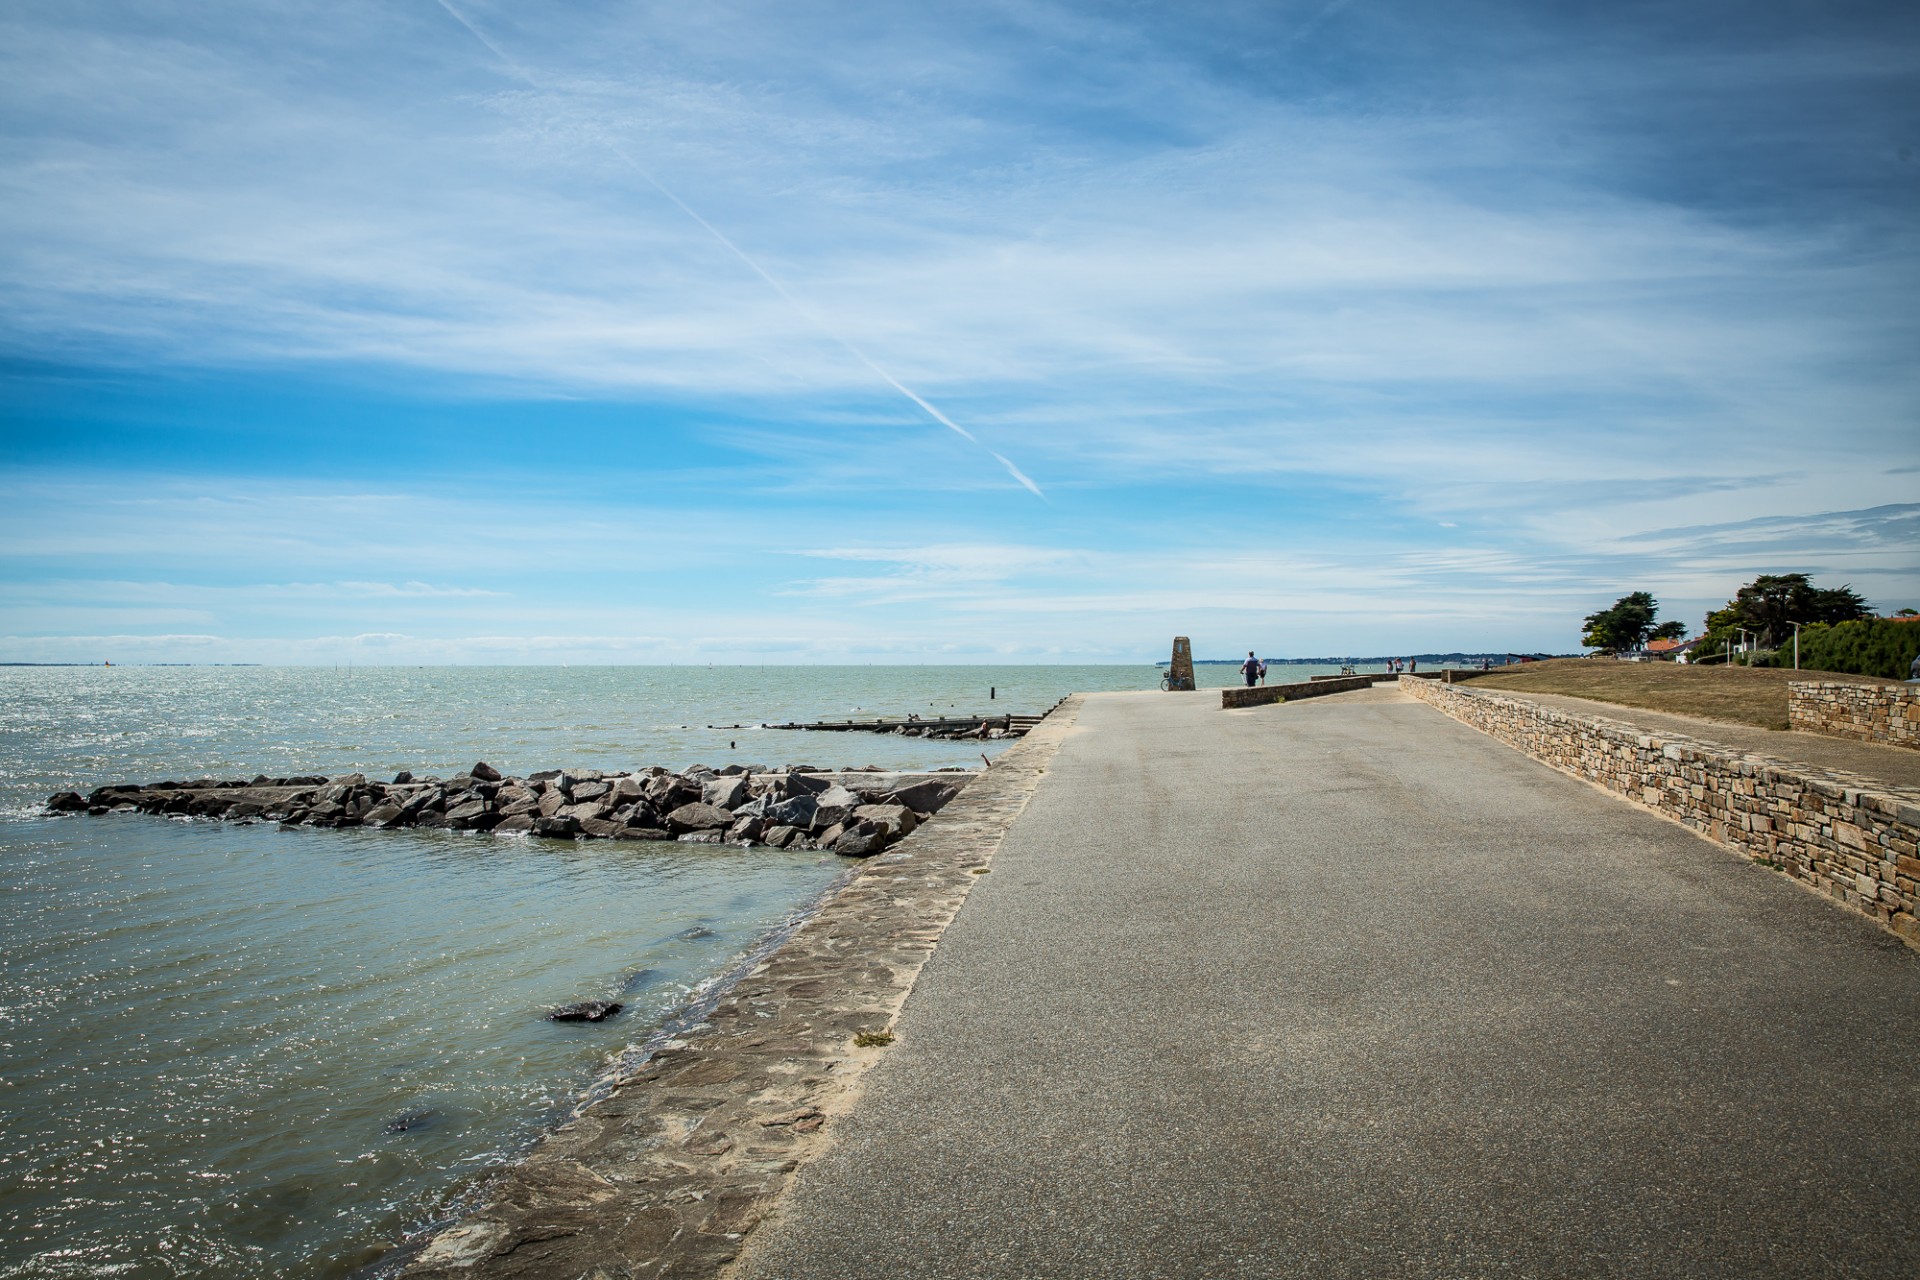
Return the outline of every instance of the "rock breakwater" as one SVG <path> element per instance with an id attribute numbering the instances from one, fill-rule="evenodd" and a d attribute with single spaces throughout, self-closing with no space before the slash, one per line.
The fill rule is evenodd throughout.
<path id="1" fill-rule="evenodd" d="M 437 828 L 573 839 L 670 840 L 829 850 L 856 858 L 879 853 L 938 811 L 975 775 L 962 769 L 929 773 L 829 772 L 800 765 L 780 770 L 734 764 L 718 770 L 695 766 L 679 773 L 658 767 L 619 774 L 587 769 L 541 771 L 522 777 L 508 776 L 482 762 L 454 777 L 417 777 L 405 770 L 386 783 L 359 774 L 121 784 L 100 787 L 84 797 L 70 790 L 50 797 L 49 810 L 92 814 L 135 813 L 324 827 Z"/>

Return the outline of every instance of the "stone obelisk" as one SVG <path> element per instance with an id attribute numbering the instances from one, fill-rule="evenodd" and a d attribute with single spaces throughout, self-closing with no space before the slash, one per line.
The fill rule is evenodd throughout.
<path id="1" fill-rule="evenodd" d="M 1174 637 L 1171 660 L 1167 678 L 1167 688 L 1171 691 L 1191 691 L 1195 689 L 1195 678 L 1189 638 L 1184 636 Z"/>

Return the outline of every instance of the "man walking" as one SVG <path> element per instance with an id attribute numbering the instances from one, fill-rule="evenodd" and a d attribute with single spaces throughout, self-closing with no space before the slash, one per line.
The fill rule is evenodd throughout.
<path id="1" fill-rule="evenodd" d="M 1247 659 L 1242 665 L 1240 669 L 1245 679 L 1246 686 L 1250 688 L 1254 686 L 1260 670 L 1260 663 L 1253 651 L 1249 651 Z"/>

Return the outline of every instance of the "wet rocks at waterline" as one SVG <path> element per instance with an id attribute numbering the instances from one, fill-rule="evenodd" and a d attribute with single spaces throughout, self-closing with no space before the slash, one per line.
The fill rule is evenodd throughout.
<path id="1" fill-rule="evenodd" d="M 803 766 L 780 770 L 734 765 L 718 770 L 695 766 L 679 773 L 656 767 L 624 774 L 581 769 L 506 776 L 482 762 L 466 773 L 445 779 L 400 773 L 390 782 L 371 781 L 362 774 L 122 784 L 99 788 L 85 797 L 71 790 L 51 797 L 47 807 L 55 812 L 138 813 L 323 827 L 430 828 L 528 834 L 540 837 L 683 841 L 830 850 L 850 856 L 870 856 L 908 834 L 958 794 L 972 775 L 961 769 L 929 773 L 829 772 Z"/>

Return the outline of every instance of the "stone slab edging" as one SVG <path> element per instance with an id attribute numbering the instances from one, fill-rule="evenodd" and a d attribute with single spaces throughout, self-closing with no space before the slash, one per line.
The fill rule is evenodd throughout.
<path id="1" fill-rule="evenodd" d="M 1920 687 L 1892 685 L 1868 685 L 1840 682 L 1789 682 L 1789 728 L 1878 744 L 1920 749 Z"/>
<path id="2" fill-rule="evenodd" d="M 818 1152 L 859 1092 L 861 1078 L 886 1047 L 855 1045 L 857 1035 L 883 1039 L 927 959 L 1032 794 L 1083 703 L 1077 694 L 1067 700 L 927 822 L 886 853 L 866 861 L 819 910 L 718 1000 L 703 1026 L 602 1082 L 598 1098 L 553 1131 L 487 1190 L 485 1206 L 413 1246 L 399 1274 L 412 1280 L 494 1280 L 505 1277 L 568 1278 L 712 1277 L 725 1268 L 803 1162 Z"/>
<path id="3" fill-rule="evenodd" d="M 1572 713 L 1491 692 L 1411 679 L 1400 681 L 1401 690 L 1555 768 L 1678 821 L 1714 841 L 1770 866 L 1883 925 L 1911 946 L 1920 949 L 1920 847 L 1920 791 L 1737 751 L 1682 735 L 1649 731 L 1628 723 Z"/>

